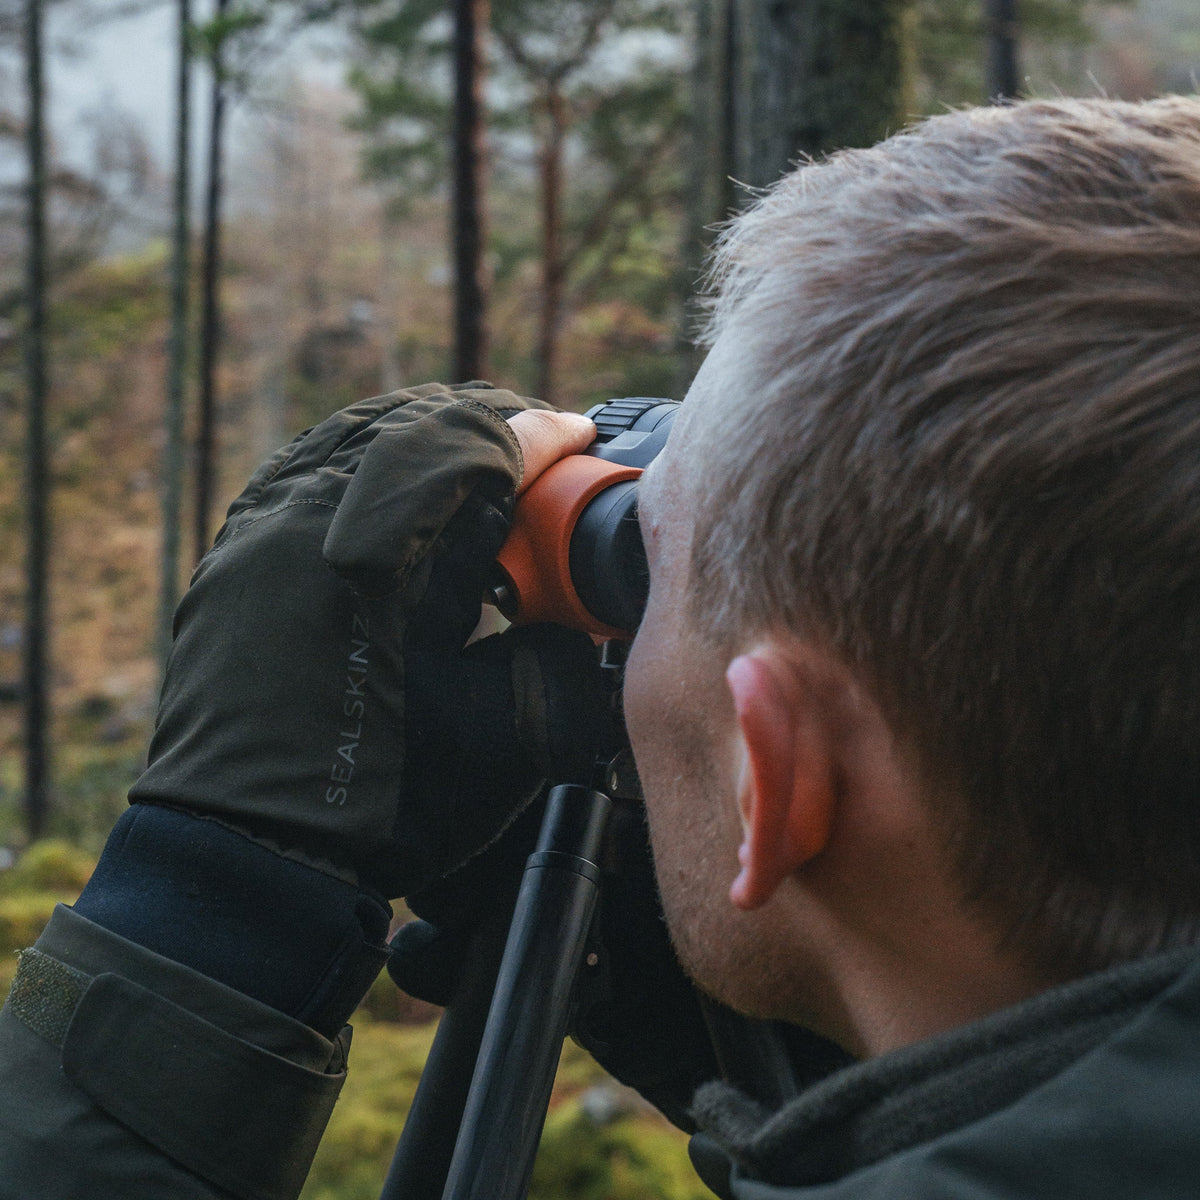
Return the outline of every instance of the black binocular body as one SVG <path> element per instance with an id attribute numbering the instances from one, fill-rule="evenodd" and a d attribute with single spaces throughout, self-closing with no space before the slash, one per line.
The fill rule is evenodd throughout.
<path id="1" fill-rule="evenodd" d="M 661 452 L 680 403 L 674 400 L 636 397 L 606 401 L 586 413 L 597 425 L 597 438 L 585 453 L 560 460 L 539 477 L 522 496 L 515 510 L 513 527 L 497 560 L 498 575 L 492 590 L 492 600 L 506 617 L 519 624 L 545 620 L 583 630 L 600 639 L 630 639 L 640 622 L 648 593 L 648 568 L 637 516 L 637 481 L 642 471 Z"/>

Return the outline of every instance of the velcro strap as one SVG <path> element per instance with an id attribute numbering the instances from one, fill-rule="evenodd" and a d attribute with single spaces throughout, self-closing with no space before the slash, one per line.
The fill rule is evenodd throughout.
<path id="1" fill-rule="evenodd" d="M 68 1028 L 77 1006 L 92 977 L 65 964 L 34 948 L 18 951 L 18 968 L 7 1003 L 10 1011 L 38 1034 L 59 1048 L 63 1046 Z"/>
<path id="2" fill-rule="evenodd" d="M 336 1073 L 316 1072 L 240 1039 L 154 993 L 113 973 L 90 977 L 37 950 L 24 952 L 9 1001 L 10 1010 L 33 1030 L 61 1048 L 64 1072 L 96 1105 L 185 1168 L 242 1200 L 294 1200 L 302 1186 L 344 1080 L 348 1030 L 340 1041 Z"/>

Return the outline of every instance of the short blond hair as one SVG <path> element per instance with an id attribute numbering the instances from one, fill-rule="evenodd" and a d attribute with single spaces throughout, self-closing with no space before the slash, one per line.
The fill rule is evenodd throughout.
<path id="1" fill-rule="evenodd" d="M 823 640 L 863 674 L 899 733 L 910 740 L 944 810 L 946 834 L 969 900 L 998 915 L 1043 966 L 1073 973 L 1200 938 L 1200 100 L 1176 97 L 1138 104 L 1093 100 L 1040 101 L 940 115 L 869 150 L 845 152 L 787 176 L 726 230 L 716 257 L 711 337 L 738 347 L 729 385 L 739 403 L 715 406 L 698 435 L 705 482 L 693 550 L 697 620 L 718 640 L 781 627 Z"/>

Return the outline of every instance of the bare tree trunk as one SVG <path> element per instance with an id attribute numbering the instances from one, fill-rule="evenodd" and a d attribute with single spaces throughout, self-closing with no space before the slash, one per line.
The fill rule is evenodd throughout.
<path id="1" fill-rule="evenodd" d="M 255 448 L 259 457 L 265 457 L 285 442 L 288 428 L 288 378 L 293 322 L 299 290 L 295 283 L 294 250 L 297 229 L 303 227 L 292 204 L 297 196 L 308 198 L 306 189 L 296 187 L 296 154 L 290 118 L 286 114 L 266 135 L 269 188 L 275 197 L 288 197 L 288 204 L 274 203 L 271 209 L 271 293 L 268 318 L 262 333 L 268 365 L 255 415 Z"/>
<path id="2" fill-rule="evenodd" d="M 735 175 L 741 181 L 755 187 L 769 185 L 805 156 L 817 157 L 845 147 L 869 146 L 899 127 L 905 115 L 905 0 L 734 0 L 734 87 L 731 91 Z"/>
<path id="3" fill-rule="evenodd" d="M 995 102 L 1019 97 L 1018 47 L 1019 27 L 1017 0 L 985 0 L 986 52 L 986 82 L 988 99 Z"/>
<path id="4" fill-rule="evenodd" d="M 27 592 L 24 640 L 25 758 L 25 813 L 28 840 L 33 841 L 44 832 L 47 818 L 49 769 L 47 739 L 48 708 L 47 695 L 48 624 L 47 601 L 48 538 L 48 480 L 45 411 L 48 390 L 45 355 L 47 274 L 43 56 L 41 0 L 27 0 L 25 11 L 28 111 L 26 136 L 29 175 L 27 222 L 27 323 L 25 345 L 28 414 L 26 450 L 27 557 Z"/>
<path id="5" fill-rule="evenodd" d="M 691 69 L 687 169 L 688 175 L 687 208 L 677 301 L 683 317 L 676 349 L 677 365 L 676 394 L 684 394 L 703 357 L 693 338 L 701 322 L 701 306 L 696 290 L 711 244 L 714 225 L 737 209 L 733 140 L 736 37 L 733 0 L 693 0 L 695 57 Z"/>
<path id="6" fill-rule="evenodd" d="M 216 409 L 215 378 L 220 336 L 220 308 L 219 301 L 222 180 L 222 142 L 225 101 L 225 82 L 223 76 L 223 58 L 219 39 L 213 50 L 211 118 L 208 154 L 205 226 L 202 277 L 202 312 L 200 390 L 197 438 L 196 499 L 194 518 L 194 557 L 197 562 L 208 548 L 214 474 Z M 228 0 L 216 0 L 216 17 L 219 22 L 228 10 Z"/>
<path id="7" fill-rule="evenodd" d="M 746 189 L 767 187 L 806 156 L 817 157 L 843 147 L 870 145 L 901 126 L 907 107 L 909 16 L 912 0 L 695 0 L 697 58 L 694 72 L 688 234 L 683 256 L 692 287 L 709 249 L 715 225 L 727 219 L 750 196 Z M 680 380 L 689 380 L 699 362 L 695 352 L 686 347 L 680 353 Z M 699 315 L 689 308 L 693 325 Z"/>
<path id="8" fill-rule="evenodd" d="M 189 290 L 190 96 L 190 0 L 178 0 L 178 56 L 172 251 L 170 274 L 171 304 L 162 489 L 162 556 L 157 641 L 160 669 L 164 669 L 171 643 L 173 614 L 179 599 L 179 573 L 184 454 L 184 424 Z"/>
<path id="9" fill-rule="evenodd" d="M 563 155 L 566 130 L 566 117 L 563 98 L 556 85 L 552 83 L 545 98 L 547 133 L 539 154 L 542 239 L 542 289 L 540 310 L 537 395 L 543 399 L 553 403 L 557 385 L 557 363 L 564 283 L 562 240 Z"/>
<path id="10" fill-rule="evenodd" d="M 483 41 L 490 19 L 490 0 L 454 0 L 455 22 L 455 74 L 453 236 L 455 266 L 454 380 L 462 381 L 482 378 L 486 374 L 487 352 L 487 282 L 485 256 L 486 220 L 483 201 L 485 168 L 483 76 L 485 59 Z"/>
<path id="11" fill-rule="evenodd" d="M 738 109 L 737 90 L 740 85 L 739 70 L 741 43 L 736 0 L 717 0 L 713 34 L 717 42 L 713 62 L 714 78 L 718 85 L 712 129 L 715 133 L 715 157 L 718 174 L 717 191 L 719 210 L 724 217 L 737 209 L 740 197 L 737 178 L 738 156 L 735 145 Z"/>

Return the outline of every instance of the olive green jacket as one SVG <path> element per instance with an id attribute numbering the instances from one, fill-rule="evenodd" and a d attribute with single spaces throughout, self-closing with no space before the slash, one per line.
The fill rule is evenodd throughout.
<path id="1" fill-rule="evenodd" d="M 291 1018 L 117 936 L 61 905 L 33 950 L 23 952 L 17 980 L 0 1016 L 0 1200 L 292 1200 L 299 1192 L 345 1076 L 349 1031 L 332 1043 Z"/>

